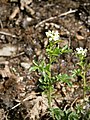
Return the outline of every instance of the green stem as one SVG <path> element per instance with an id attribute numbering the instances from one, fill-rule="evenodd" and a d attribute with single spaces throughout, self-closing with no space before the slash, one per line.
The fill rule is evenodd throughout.
<path id="1" fill-rule="evenodd" d="M 49 108 L 53 107 L 52 106 L 51 104 L 52 100 L 51 94 L 52 90 L 51 79 L 51 69 L 52 61 L 52 57 L 50 56 L 49 60 L 50 58 L 50 65 L 49 72 L 50 70 L 49 80 L 49 84 L 48 88 L 49 86 L 48 91 L 48 98 Z"/>
<path id="2" fill-rule="evenodd" d="M 49 78 L 49 82 L 48 95 L 48 99 L 49 109 L 50 109 L 53 120 L 55 120 L 53 111 L 51 110 L 52 106 L 52 81 L 51 83 L 52 77 L 51 79 L 52 75 L 51 77 L 51 70 L 52 60 L 52 56 L 51 54 L 49 59 L 50 61 L 50 69 L 49 67 L 50 73 Z"/>
<path id="3" fill-rule="evenodd" d="M 48 95 L 48 100 L 49 108 L 51 112 L 50 112 L 53 119 L 54 120 L 55 120 L 54 113 L 51 109 L 52 107 L 52 94 L 51 96 L 52 90 L 52 86 L 49 86 Z"/>
<path id="4" fill-rule="evenodd" d="M 51 104 L 52 100 L 51 95 L 51 88 L 52 90 L 51 86 L 49 86 L 48 93 L 48 102 L 50 110 L 52 106 Z"/>
<path id="5" fill-rule="evenodd" d="M 86 77 L 85 76 L 86 74 L 84 70 L 83 77 L 83 98 L 85 101 L 86 93 Z"/>
<path id="6" fill-rule="evenodd" d="M 80 66 L 82 67 L 83 75 L 82 73 L 83 83 L 83 98 L 85 102 L 86 92 L 86 77 L 85 66 Z"/>

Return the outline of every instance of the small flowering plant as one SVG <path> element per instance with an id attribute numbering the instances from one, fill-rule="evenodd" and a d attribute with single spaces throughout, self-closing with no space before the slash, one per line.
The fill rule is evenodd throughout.
<path id="1" fill-rule="evenodd" d="M 80 48 L 76 48 L 77 54 L 78 55 L 82 55 L 80 56 L 86 57 L 87 51 L 87 49 L 83 49 L 81 46 Z"/>
<path id="2" fill-rule="evenodd" d="M 52 31 L 48 30 L 50 31 L 46 32 L 46 35 L 49 39 L 49 41 L 56 41 L 60 39 L 59 32 L 57 31 Z"/>
<path id="3" fill-rule="evenodd" d="M 59 47 L 59 42 L 63 42 L 64 41 L 60 39 L 60 36 L 58 31 L 52 31 L 48 30 L 50 31 L 46 32 L 46 35 L 49 40 L 49 43 L 46 49 L 46 51 L 48 55 L 48 56 L 50 59 L 51 60 L 52 59 L 51 63 L 52 61 L 53 63 L 53 59 L 55 62 L 55 57 L 59 56 L 58 55 L 66 53 L 71 52 L 71 51 L 68 47 L 67 45 L 62 48 Z"/>
<path id="4" fill-rule="evenodd" d="M 86 78 L 87 66 L 86 57 L 87 53 L 87 49 L 83 49 L 81 46 L 80 48 L 76 48 L 76 55 L 78 59 L 78 61 L 77 66 L 78 64 L 80 68 L 76 70 L 74 70 L 73 74 L 74 72 L 74 76 L 75 74 L 81 76 L 83 80 L 83 96 L 85 100 L 86 92 L 86 86 L 87 88 L 86 83 Z"/>
<path id="5" fill-rule="evenodd" d="M 86 61 L 87 49 L 83 49 L 81 46 L 80 48 L 76 48 L 76 56 L 78 57 L 79 61 L 78 65 L 79 63 L 79 67 L 80 65 L 83 70 L 86 65 L 86 63 L 85 59 Z"/>
<path id="6" fill-rule="evenodd" d="M 48 60 L 47 64 L 45 60 L 41 60 L 41 62 L 39 61 L 40 62 L 38 65 L 38 63 L 34 61 L 34 66 L 30 68 L 30 71 L 34 70 L 33 71 L 39 70 L 37 71 L 40 73 L 41 77 L 39 79 L 39 87 L 44 91 L 42 92 L 46 93 L 48 101 L 48 103 L 51 115 L 53 118 L 54 120 L 55 116 L 54 111 L 56 109 L 52 109 L 52 92 L 54 92 L 54 84 L 59 81 L 66 83 L 71 86 L 71 80 L 70 82 L 71 77 L 66 74 L 61 74 L 61 73 L 54 76 L 52 74 L 52 68 L 53 62 L 57 62 L 57 57 L 62 54 L 67 53 L 69 53 L 71 50 L 67 47 L 69 46 L 65 46 L 61 48 L 59 46 L 59 42 L 61 41 L 60 38 L 58 31 L 52 31 L 48 30 L 50 31 L 46 32 L 46 35 L 48 39 L 48 44 L 46 48 L 46 54 L 48 58 Z"/>
<path id="7" fill-rule="evenodd" d="M 87 54 L 87 49 L 83 49 L 81 46 L 80 48 L 76 48 L 76 53 L 77 57 L 81 60 L 79 61 L 83 61 L 85 58 Z"/>

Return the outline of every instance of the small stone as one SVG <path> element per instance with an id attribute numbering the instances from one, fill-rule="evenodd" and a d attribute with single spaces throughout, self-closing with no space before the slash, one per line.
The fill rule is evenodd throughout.
<path id="1" fill-rule="evenodd" d="M 3 46 L 2 47 L 0 50 L 0 56 L 11 56 L 15 55 L 15 53 L 17 49 L 17 47 L 16 46 L 12 46 L 12 45 L 7 44 Z"/>
<path id="2" fill-rule="evenodd" d="M 32 18 L 30 17 L 28 17 L 24 19 L 22 23 L 22 27 L 24 28 L 28 27 L 30 23 L 32 20 Z"/>
<path id="3" fill-rule="evenodd" d="M 28 69 L 29 69 L 31 65 L 29 64 L 31 63 L 28 63 L 22 62 L 21 65 L 23 68 Z"/>
<path id="4" fill-rule="evenodd" d="M 26 55 L 27 55 L 31 57 L 33 54 L 33 49 L 31 45 L 28 45 L 25 50 Z"/>

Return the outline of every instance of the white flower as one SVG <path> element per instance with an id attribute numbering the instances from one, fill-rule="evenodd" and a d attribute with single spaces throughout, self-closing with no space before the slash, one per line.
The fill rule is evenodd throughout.
<path id="1" fill-rule="evenodd" d="M 46 36 L 48 37 L 50 41 L 54 40 L 55 41 L 59 40 L 60 38 L 58 31 L 52 31 L 48 30 L 50 31 L 46 32 Z"/>
<path id="2" fill-rule="evenodd" d="M 52 33 L 50 30 L 47 32 L 46 31 L 46 36 L 49 37 L 53 34 Z"/>
<path id="3" fill-rule="evenodd" d="M 88 49 L 83 49 L 81 46 L 80 48 L 76 48 L 77 54 L 80 55 L 86 56 L 87 50 Z"/>

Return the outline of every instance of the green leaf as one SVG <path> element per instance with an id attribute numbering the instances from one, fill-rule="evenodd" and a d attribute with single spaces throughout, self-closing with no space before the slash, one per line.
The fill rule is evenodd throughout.
<path id="1" fill-rule="evenodd" d="M 37 66 L 34 66 L 29 69 L 30 73 L 31 71 L 35 71 L 39 69 L 38 68 Z"/>
<path id="2" fill-rule="evenodd" d="M 68 48 L 68 45 L 64 46 L 61 50 L 61 54 L 72 52 L 72 50 Z"/>
<path id="3" fill-rule="evenodd" d="M 58 56 L 60 53 L 60 48 L 57 47 L 53 50 L 52 55 L 54 56 Z"/>
<path id="4" fill-rule="evenodd" d="M 61 120 L 61 117 L 65 115 L 64 114 L 62 110 L 58 108 L 51 108 L 51 114 L 53 114 L 55 118 L 55 120 Z"/>
<path id="5" fill-rule="evenodd" d="M 58 82 L 59 81 L 66 83 L 70 86 L 72 86 L 72 82 L 69 80 L 73 77 L 71 77 L 66 74 L 61 74 L 63 75 L 60 74 L 56 76 Z"/>
<path id="6" fill-rule="evenodd" d="M 49 48 L 47 48 L 46 51 L 48 54 L 48 55 L 57 56 L 60 54 L 60 48 L 56 47 L 51 49 Z"/>
<path id="7" fill-rule="evenodd" d="M 80 75 L 81 77 L 81 70 L 79 69 L 74 69 L 72 72 L 72 76 L 75 77 L 75 76 Z"/>
<path id="8" fill-rule="evenodd" d="M 48 64 L 44 67 L 44 70 L 49 76 L 50 72 L 50 64 Z"/>
<path id="9" fill-rule="evenodd" d="M 71 112 L 68 117 L 69 120 L 78 120 L 78 114 L 77 116 L 76 112 Z"/>

